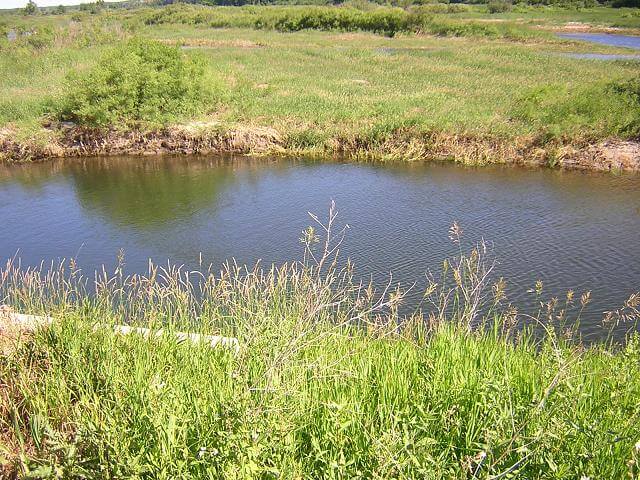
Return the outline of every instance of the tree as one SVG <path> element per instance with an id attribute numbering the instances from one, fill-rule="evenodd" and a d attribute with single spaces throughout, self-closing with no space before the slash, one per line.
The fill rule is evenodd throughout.
<path id="1" fill-rule="evenodd" d="M 58 5 L 60 6 L 56 7 L 55 12 L 57 14 L 64 14 L 66 11 L 66 7 L 63 5 Z"/>
<path id="2" fill-rule="evenodd" d="M 35 15 L 39 10 L 36 4 L 33 0 L 29 0 L 27 4 L 24 9 L 24 14 L 27 15 Z"/>

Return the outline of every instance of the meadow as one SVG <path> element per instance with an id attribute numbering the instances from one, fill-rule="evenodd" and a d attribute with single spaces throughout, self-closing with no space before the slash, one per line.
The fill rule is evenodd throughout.
<path id="1" fill-rule="evenodd" d="M 205 66 L 202 81 L 208 92 L 199 105 L 156 118 L 122 118 L 101 128 L 151 131 L 178 125 L 193 125 L 218 131 L 267 128 L 276 132 L 278 150 L 291 154 L 346 155 L 356 158 L 422 158 L 439 155 L 463 161 L 509 162 L 511 157 L 539 156 L 549 164 L 567 148 L 579 149 L 599 141 L 634 139 L 640 130 L 640 105 L 637 92 L 638 61 L 599 62 L 563 57 L 568 52 L 629 53 L 623 49 L 585 44 L 556 38 L 552 32 L 571 18 L 595 29 L 625 26 L 631 33 L 640 26 L 637 10 L 608 8 L 564 9 L 557 7 L 517 7 L 507 13 L 489 14 L 485 6 L 435 5 L 405 9 L 381 7 L 363 10 L 352 7 L 219 7 L 177 6 L 87 14 L 32 16 L 5 15 L 4 30 L 15 24 L 27 32 L 32 21 L 37 33 L 1 43 L 0 124 L 15 145 L 3 149 L 8 160 L 36 159 L 39 146 L 55 143 L 62 135 L 57 122 L 64 119 L 66 101 L 77 87 L 68 72 L 91 72 L 116 44 L 137 37 L 180 47 L 182 55 Z M 106 104 L 120 104 L 108 97 Z M 94 75 L 92 82 L 102 88 Z"/>

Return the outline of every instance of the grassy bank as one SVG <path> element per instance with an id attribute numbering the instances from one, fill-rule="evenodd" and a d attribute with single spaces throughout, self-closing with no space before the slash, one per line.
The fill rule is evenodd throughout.
<path id="1" fill-rule="evenodd" d="M 478 7 L 451 7 L 452 13 L 440 13 L 431 5 L 412 10 L 382 8 L 366 11 L 343 7 L 275 7 L 211 8 L 184 6 L 87 15 L 72 23 L 69 14 L 36 18 L 7 16 L 4 29 L 20 22 L 24 30 L 33 22 L 46 38 L 39 42 L 40 33 L 1 43 L 0 120 L 5 158 L 19 160 L 78 152 L 71 147 L 88 145 L 77 132 L 72 137 L 58 124 L 69 87 L 67 73 L 91 71 L 114 43 L 136 36 L 182 47 L 185 58 L 196 58 L 205 68 L 204 82 L 213 94 L 195 113 L 163 119 L 163 125 L 115 121 L 102 129 L 147 132 L 187 125 L 212 126 L 215 132 L 257 128 L 273 129 L 280 140 L 273 150 L 316 155 L 346 155 L 358 158 L 406 158 L 449 157 L 468 163 L 525 161 L 546 164 L 570 164 L 590 145 L 637 138 L 640 131 L 640 100 L 629 80 L 638 77 L 639 61 L 598 62 L 563 57 L 568 52 L 628 53 L 629 51 L 560 40 L 546 31 L 562 24 L 559 8 L 525 8 L 517 19 L 511 11 L 494 21 Z M 588 25 L 640 25 L 640 20 L 626 10 L 601 8 L 571 11 L 571 17 Z M 107 143 L 94 132 L 95 144 Z"/>
<path id="2" fill-rule="evenodd" d="M 4 478 L 488 478 L 634 478 L 639 474 L 640 346 L 637 336 L 628 336 L 626 346 L 580 344 L 571 326 L 590 295 L 568 293 L 565 299 L 545 301 L 537 285 L 542 307 L 533 317 L 517 313 L 504 297 L 502 280 L 493 282 L 481 248 L 449 262 L 425 293 L 424 316 L 398 317 L 403 292 L 374 293 L 351 282 L 352 268 L 340 269 L 333 259 L 338 241 L 306 250 L 305 261 L 274 269 L 228 267 L 218 274 L 151 268 L 148 277 L 123 277 L 120 270 L 87 283 L 76 268 L 24 271 L 10 264 L 1 271 L 0 298 L 20 310 L 50 314 L 57 319 L 51 327 L 9 338 L 4 330 L 0 368 L 0 454 Z M 115 335 L 108 325 L 122 323 L 237 336 L 240 352 L 175 342 L 170 335 L 152 339 Z M 625 308 L 607 317 L 620 328 L 633 327 L 639 316 L 637 297 L 632 297 Z M 316 243 L 316 233 L 308 230 L 303 237 L 310 248 Z"/>

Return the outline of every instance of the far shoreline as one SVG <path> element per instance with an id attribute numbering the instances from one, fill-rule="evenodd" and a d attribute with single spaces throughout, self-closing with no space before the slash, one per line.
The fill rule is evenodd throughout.
<path id="1" fill-rule="evenodd" d="M 474 166 L 491 165 L 508 165 L 602 172 L 640 172 L 640 140 L 609 139 L 596 142 L 541 142 L 535 138 L 522 136 L 509 138 L 439 132 L 422 132 L 410 129 L 396 131 L 383 140 L 374 140 L 356 135 L 351 138 L 332 138 L 320 145 L 304 148 L 298 147 L 283 134 L 272 127 L 239 125 L 227 127 L 215 122 L 198 122 L 150 130 L 134 129 L 125 130 L 90 128 L 69 124 L 50 127 L 29 138 L 17 139 L 16 132 L 9 128 L 0 129 L 0 162 L 7 164 L 38 162 L 67 157 L 177 155 L 227 154 L 322 157 L 361 161 L 403 162 L 408 161 L 451 161 L 455 163 Z"/>

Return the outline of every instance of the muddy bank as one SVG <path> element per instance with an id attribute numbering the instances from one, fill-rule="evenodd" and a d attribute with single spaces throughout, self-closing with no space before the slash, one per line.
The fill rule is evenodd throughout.
<path id="1" fill-rule="evenodd" d="M 533 138 L 502 139 L 467 135 L 455 135 L 438 132 L 424 133 L 409 130 L 394 132 L 385 139 L 372 139 L 365 136 L 337 137 L 310 148 L 301 148 L 273 128 L 252 126 L 224 128 L 218 125 L 196 123 L 185 126 L 167 128 L 155 131 L 126 131 L 93 129 L 74 126 L 65 126 L 49 129 L 40 137 L 29 139 L 18 139 L 14 131 L 7 128 L 0 130 L 0 160 L 12 163 L 47 160 L 52 158 L 67 157 L 118 155 L 206 154 L 219 153 L 337 156 L 358 160 L 448 160 L 469 165 L 496 164 L 510 164 L 528 166 L 543 166 L 598 171 L 640 171 L 640 141 L 609 140 L 594 144 L 542 144 Z"/>

